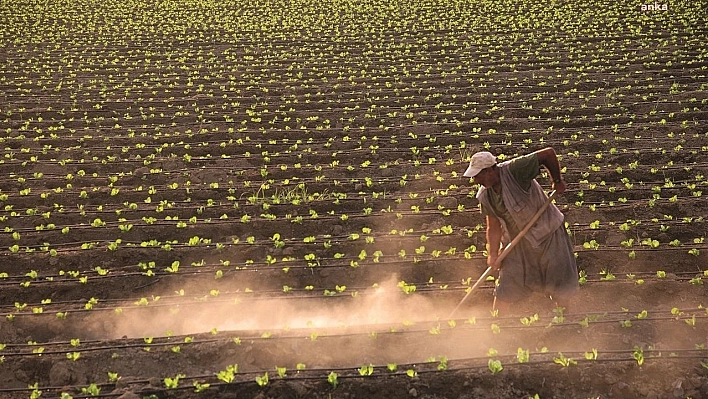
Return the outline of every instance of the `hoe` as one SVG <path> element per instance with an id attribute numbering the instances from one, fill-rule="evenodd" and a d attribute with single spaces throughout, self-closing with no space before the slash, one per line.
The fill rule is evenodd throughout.
<path id="1" fill-rule="evenodd" d="M 504 259 L 510 252 L 513 247 L 521 240 L 546 209 L 555 197 L 557 192 L 554 190 L 545 202 L 533 216 L 526 226 L 522 229 L 512 241 L 507 244 L 493 266 L 488 267 L 459 303 L 453 310 L 447 318 L 451 319 L 455 313 L 481 282 L 487 278 L 495 266 L 499 266 Z"/>

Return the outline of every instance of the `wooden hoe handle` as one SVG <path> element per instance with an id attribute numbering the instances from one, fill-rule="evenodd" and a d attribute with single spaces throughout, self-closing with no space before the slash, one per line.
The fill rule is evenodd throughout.
<path id="1" fill-rule="evenodd" d="M 553 190 L 548 198 L 532 217 L 525 227 L 523 228 L 511 242 L 506 245 L 502 252 L 496 260 L 494 266 L 500 266 L 502 261 L 525 235 L 540 217 L 556 196 L 557 192 Z M 467 293 L 459 303 L 453 310 L 448 317 L 448 319 L 452 318 L 454 314 L 476 288 L 491 272 L 493 268 L 489 266 Z"/>

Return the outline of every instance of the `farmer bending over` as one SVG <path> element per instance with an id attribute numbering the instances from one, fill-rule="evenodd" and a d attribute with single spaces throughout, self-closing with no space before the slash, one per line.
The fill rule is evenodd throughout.
<path id="1" fill-rule="evenodd" d="M 482 215 L 486 217 L 486 234 L 488 255 L 487 264 L 500 273 L 492 308 L 504 314 L 514 303 L 528 298 L 532 292 L 541 292 L 551 298 L 557 307 L 568 309 L 568 301 L 579 290 L 578 273 L 571 240 L 564 227 L 564 216 L 552 202 L 533 226 L 503 260 L 500 265 L 494 265 L 502 250 L 501 244 L 510 242 L 527 224 L 548 198 L 535 178 L 539 175 L 541 165 L 547 169 L 553 182 L 553 188 L 559 195 L 565 191 L 566 185 L 562 177 L 558 159 L 553 148 L 550 147 L 497 164 L 495 156 L 488 152 L 478 152 L 473 155 L 464 176 L 474 178 L 474 183 L 481 185 L 476 197 L 479 201 Z"/>

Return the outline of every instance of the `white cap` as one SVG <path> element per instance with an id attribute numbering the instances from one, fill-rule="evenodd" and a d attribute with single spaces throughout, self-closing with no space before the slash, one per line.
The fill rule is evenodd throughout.
<path id="1" fill-rule="evenodd" d="M 481 170 L 492 166 L 496 164 L 496 157 L 489 152 L 484 151 L 475 153 L 471 158 L 470 164 L 462 176 L 469 177 L 473 177 L 477 175 Z"/>

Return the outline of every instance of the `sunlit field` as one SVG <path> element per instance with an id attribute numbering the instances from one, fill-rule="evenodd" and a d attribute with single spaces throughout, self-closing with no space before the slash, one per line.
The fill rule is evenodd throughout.
<path id="1" fill-rule="evenodd" d="M 708 397 L 708 245 L 706 241 L 708 197 L 708 33 L 705 2 L 578 1 L 316 0 L 285 1 L 7 0 L 0 3 L 0 313 L 0 397 L 12 399 L 112 397 L 124 399 L 209 398 L 653 398 Z M 475 196 L 478 187 L 462 175 L 473 152 L 487 149 L 503 160 L 550 146 L 557 151 L 569 189 L 556 200 L 575 246 L 581 290 L 567 311 L 553 310 L 543 298 L 533 298 L 506 314 L 490 313 L 496 276 L 491 276 L 459 304 L 486 268 L 485 227 Z M 548 175 L 537 180 L 550 192 Z"/>

